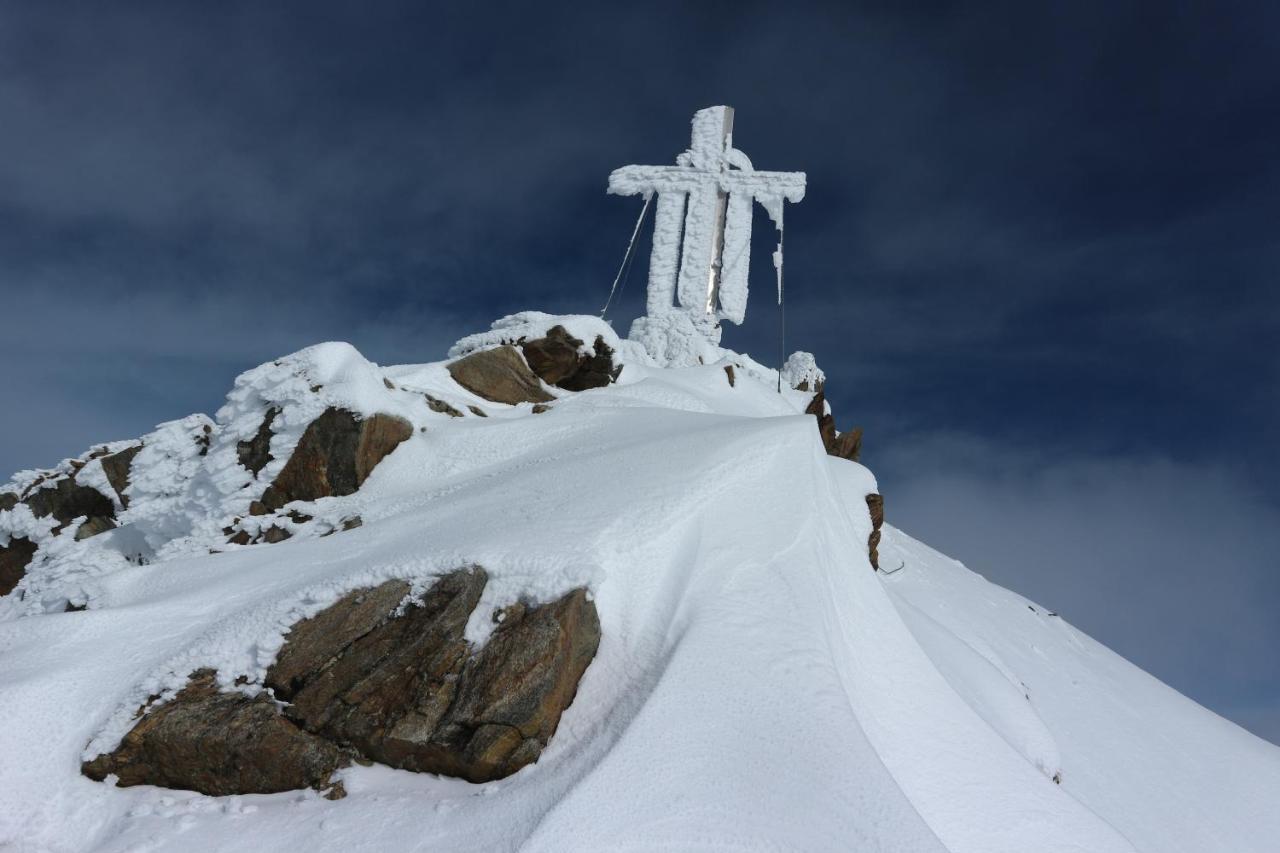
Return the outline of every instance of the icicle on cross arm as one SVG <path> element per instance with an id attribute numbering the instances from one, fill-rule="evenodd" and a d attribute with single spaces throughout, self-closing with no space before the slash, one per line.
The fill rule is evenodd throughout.
<path id="1" fill-rule="evenodd" d="M 620 195 L 658 195 L 649 277 L 647 313 L 652 316 L 678 307 L 694 315 L 741 323 L 745 316 L 749 267 L 752 201 L 760 201 L 780 228 L 783 201 L 799 202 L 804 196 L 805 174 L 755 171 L 746 155 L 732 146 L 732 108 L 714 107 L 698 111 L 693 120 L 691 147 L 678 157 L 676 166 L 625 166 L 611 173 L 608 191 Z"/>

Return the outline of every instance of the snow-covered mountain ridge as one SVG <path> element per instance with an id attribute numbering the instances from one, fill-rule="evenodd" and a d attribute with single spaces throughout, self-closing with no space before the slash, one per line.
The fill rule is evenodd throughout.
<path id="1" fill-rule="evenodd" d="M 888 525 L 881 530 L 879 574 L 869 563 L 876 478 L 853 457 L 856 433 L 835 433 L 813 359 L 797 353 L 779 375 L 741 355 L 664 330 L 662 348 L 619 338 L 598 319 L 523 313 L 457 343 L 447 362 L 379 368 L 346 344 L 323 344 L 243 373 L 215 418 L 193 415 L 136 440 L 101 445 L 49 472 L 22 472 L 0 490 L 0 547 L 12 590 L 0 598 L 1 846 L 33 850 L 244 849 L 398 850 L 649 850 L 653 849 L 1023 851 L 1272 851 L 1280 838 L 1280 751 L 1214 715 L 1135 668 L 1042 608 L 992 584 Z M 356 591 L 400 580 L 422 594 L 439 576 L 480 565 L 488 580 L 462 630 L 472 650 L 487 648 L 504 608 L 542 606 L 585 589 L 599 618 L 599 646 L 539 758 L 511 775 L 481 784 L 372 764 L 338 770 L 347 797 L 330 801 L 314 791 L 217 796 L 146 786 L 119 788 L 83 777 L 80 764 L 117 747 L 149 700 L 171 698 L 196 670 L 215 671 L 220 690 L 271 694 L 269 672 L 293 628 Z"/>

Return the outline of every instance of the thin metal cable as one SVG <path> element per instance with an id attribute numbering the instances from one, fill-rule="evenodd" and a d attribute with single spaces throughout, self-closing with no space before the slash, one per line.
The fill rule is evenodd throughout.
<path id="1" fill-rule="evenodd" d="M 623 261 L 615 278 L 608 298 L 600 316 L 604 319 L 618 289 L 620 281 L 625 285 L 625 278 L 629 273 L 634 247 L 639 233 L 653 197 L 653 192 L 646 195 L 644 205 L 632 233 Z"/>

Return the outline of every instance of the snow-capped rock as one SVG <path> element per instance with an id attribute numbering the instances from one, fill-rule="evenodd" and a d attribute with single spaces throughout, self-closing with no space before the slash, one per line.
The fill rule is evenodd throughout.
<path id="1" fill-rule="evenodd" d="M 418 597 L 404 580 L 389 580 L 373 588 L 352 591 L 317 614 L 293 624 L 264 681 L 267 691 L 220 690 L 213 669 L 197 670 L 171 700 L 152 702 L 115 749 L 84 762 L 82 772 L 99 782 L 113 776 L 119 786 L 149 785 L 193 790 L 212 795 L 270 793 L 308 787 L 327 791 L 330 799 L 345 795 L 331 774 L 350 763 L 352 754 L 408 770 L 445 774 L 480 783 L 505 777 L 536 760 L 551 738 L 600 642 L 599 621 L 585 590 L 574 590 L 556 601 L 530 608 L 517 603 L 500 611 L 500 624 L 482 650 L 472 653 L 463 633 L 487 583 L 487 574 L 477 566 L 444 574 Z"/>

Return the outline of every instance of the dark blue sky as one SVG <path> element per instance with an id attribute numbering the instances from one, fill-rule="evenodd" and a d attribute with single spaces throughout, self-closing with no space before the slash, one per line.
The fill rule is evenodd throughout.
<path id="1" fill-rule="evenodd" d="M 380 363 L 438 359 L 454 339 L 514 310 L 599 311 L 634 220 L 637 202 L 604 195 L 608 171 L 627 162 L 668 163 L 685 146 L 691 112 L 721 102 L 737 108 L 735 142 L 762 168 L 807 170 L 809 197 L 788 211 L 789 344 L 819 356 L 840 422 L 866 427 L 865 460 L 880 476 L 890 519 L 996 580 L 1043 602 L 1179 689 L 1269 738 L 1280 739 L 1280 492 L 1275 438 L 1280 432 L 1280 6 L 1265 3 L 865 4 L 359 4 L 23 4 L 0 1 L 0 361 L 5 367 L 0 469 L 48 465 L 99 440 L 132 436 L 189 411 L 213 411 L 238 371 L 321 339 L 348 339 Z M 777 348 L 765 237 L 758 235 L 748 322 L 725 341 L 771 363 Z M 616 320 L 622 330 L 641 306 L 644 252 Z"/>

